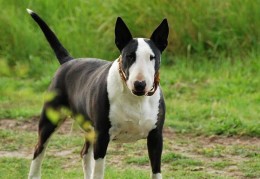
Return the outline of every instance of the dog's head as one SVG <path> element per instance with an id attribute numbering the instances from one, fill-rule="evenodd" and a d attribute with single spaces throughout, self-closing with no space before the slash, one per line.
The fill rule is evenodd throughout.
<path id="1" fill-rule="evenodd" d="M 121 53 L 122 70 L 125 75 L 125 78 L 127 86 L 132 93 L 138 96 L 146 95 L 155 87 L 156 79 L 158 78 L 159 70 L 161 59 L 161 55 L 163 51 L 166 47 L 168 43 L 167 39 L 168 37 L 169 29 L 168 24 L 165 18 L 158 27 L 154 31 L 149 39 L 143 38 L 133 38 L 128 28 L 121 18 L 118 17 L 115 28 L 115 43 Z"/>

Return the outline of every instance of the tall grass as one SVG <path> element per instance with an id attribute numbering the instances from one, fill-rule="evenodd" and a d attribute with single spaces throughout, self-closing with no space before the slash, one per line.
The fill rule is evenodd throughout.
<path id="1" fill-rule="evenodd" d="M 39 114 L 42 94 L 47 87 L 58 64 L 40 29 L 26 12 L 26 8 L 30 8 L 39 14 L 50 26 L 56 33 L 63 44 L 74 57 L 94 57 L 112 60 L 118 57 L 119 53 L 114 44 L 114 26 L 116 18 L 120 16 L 124 19 L 135 37 L 148 37 L 165 16 L 169 20 L 170 28 L 169 45 L 164 55 L 163 64 L 174 63 L 174 66 L 164 66 L 162 70 L 162 78 L 161 83 L 164 88 L 167 106 L 167 125 L 172 126 L 181 132 L 194 132 L 210 134 L 232 134 L 259 136 L 259 95 L 260 19 L 260 0 L 202 0 L 198 1 L 192 0 L 156 0 L 152 1 L 144 0 L 123 1 L 115 0 L 108 1 L 94 0 L 47 0 L 43 1 L 29 0 L 18 1 L 14 0 L 5 1 L 0 0 L 1 11 L 0 24 L 0 118 L 7 117 L 16 118 L 21 116 L 26 117 Z M 220 60 L 207 60 L 216 58 Z"/>
<path id="2" fill-rule="evenodd" d="M 198 1 L 190 0 L 156 0 L 152 1 L 144 0 L 124 1 L 114 0 L 110 1 L 92 0 L 57 0 L 53 1 L 49 0 L 42 1 L 30 0 L 19 1 L 15 0 L 4 1 L 0 0 L 1 9 L 0 24 L 0 54 L 1 58 L 8 60 L 9 65 L 15 64 L 19 61 L 26 62 L 31 61 L 36 57 L 46 60 L 53 59 L 54 57 L 38 27 L 28 15 L 24 9 L 30 8 L 42 16 L 56 33 L 62 42 L 75 57 L 88 56 L 114 60 L 118 55 L 118 51 L 115 47 L 114 42 L 114 25 L 117 16 L 121 16 L 129 26 L 134 36 L 140 36 L 149 37 L 154 29 L 164 17 L 167 17 L 170 27 L 169 45 L 166 53 L 171 56 L 174 55 L 191 56 L 196 55 L 205 56 L 208 58 L 215 58 L 223 55 L 228 56 L 247 55 L 248 52 L 255 51 L 259 51 L 260 39 L 259 40 L 260 30 L 260 0 L 222 0 L 216 1 L 202 0 Z"/>

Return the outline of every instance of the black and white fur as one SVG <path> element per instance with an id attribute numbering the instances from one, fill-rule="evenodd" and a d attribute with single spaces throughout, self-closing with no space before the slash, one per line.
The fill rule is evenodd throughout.
<path id="1" fill-rule="evenodd" d="M 153 87 L 155 73 L 159 70 L 161 59 L 161 54 L 166 47 L 169 30 L 166 18 L 162 22 L 152 34 L 151 39 L 139 38 L 133 38 L 130 32 L 122 19 L 118 17 L 115 27 L 115 43 L 121 53 L 122 63 L 122 68 L 126 76 L 126 83 L 122 80 L 119 74 L 119 64 L 118 60 L 111 62 L 98 59 L 89 58 L 73 59 L 59 41 L 55 35 L 38 15 L 27 8 L 28 12 L 41 28 L 46 38 L 53 49 L 61 65 L 57 71 L 49 87 L 48 91 L 55 91 L 56 95 L 54 99 L 45 103 L 41 114 L 38 133 L 39 137 L 35 150 L 29 173 L 29 178 L 37 179 L 41 177 L 41 166 L 45 151 L 50 137 L 63 120 L 56 124 L 51 123 L 47 116 L 46 111 L 48 107 L 58 110 L 62 107 L 66 107 L 70 109 L 74 115 L 81 114 L 86 121 L 91 121 L 97 136 L 94 143 L 86 141 L 82 151 L 84 178 L 86 179 L 93 178 L 104 179 L 105 158 L 108 145 L 110 141 L 121 142 L 133 142 L 140 139 L 147 139 L 147 145 L 152 171 L 151 177 L 157 179 L 162 178 L 161 171 L 161 156 L 163 145 L 163 139 L 162 132 L 165 114 L 165 104 L 161 88 L 159 86 L 152 96 L 145 96 Z"/>

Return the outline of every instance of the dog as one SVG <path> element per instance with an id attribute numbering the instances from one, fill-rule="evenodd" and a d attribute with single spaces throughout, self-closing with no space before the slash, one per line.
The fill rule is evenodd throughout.
<path id="1" fill-rule="evenodd" d="M 112 62 L 93 58 L 84 58 L 74 59 L 62 45 L 54 33 L 48 26 L 36 13 L 29 9 L 27 11 L 40 27 L 53 50 L 61 66 L 58 69 L 48 89 L 49 92 L 55 92 L 55 96 L 50 100 L 45 102 L 41 114 L 38 129 L 38 142 L 35 149 L 29 172 L 29 179 L 41 178 L 41 166 L 46 148 L 51 135 L 60 126 L 64 120 L 60 120 L 56 123 L 53 123 L 48 114 L 48 108 L 58 111 L 63 107 L 69 108 L 72 112 L 74 116 L 79 114 L 84 117 L 84 121 L 89 122 L 94 131 L 96 136 L 94 141 L 86 140 L 81 153 L 82 157 L 82 162 L 85 179 L 93 178 L 100 179 L 104 178 L 105 160 L 108 145 L 110 141 L 119 142 L 134 142 L 140 139 L 147 139 L 147 145 L 152 173 L 151 178 L 158 179 L 162 179 L 161 168 L 161 157 L 163 146 L 163 137 L 162 133 L 166 109 L 163 94 L 159 82 L 159 71 L 162 53 L 168 45 L 168 40 L 169 29 L 167 19 L 164 19 L 151 35 L 150 39 L 142 38 L 133 38 L 128 28 L 122 19 L 118 16 L 115 26 L 115 43 L 120 52 L 119 58 Z"/>

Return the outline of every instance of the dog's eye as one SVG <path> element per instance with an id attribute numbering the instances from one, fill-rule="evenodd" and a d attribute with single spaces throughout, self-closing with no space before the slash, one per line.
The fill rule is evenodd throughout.
<path id="1" fill-rule="evenodd" d="M 155 56 L 151 55 L 150 54 L 150 59 L 151 61 L 155 59 Z"/>

